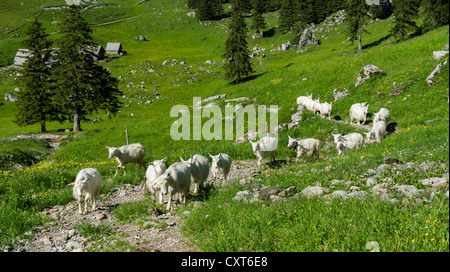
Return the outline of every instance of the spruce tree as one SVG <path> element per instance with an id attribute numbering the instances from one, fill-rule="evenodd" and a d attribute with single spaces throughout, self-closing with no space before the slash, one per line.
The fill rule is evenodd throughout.
<path id="1" fill-rule="evenodd" d="M 423 11 L 423 15 L 425 24 L 424 25 L 424 30 L 427 31 L 435 29 L 441 26 L 449 24 L 449 0 L 422 0 Z"/>
<path id="2" fill-rule="evenodd" d="M 46 34 L 43 25 L 35 19 L 28 27 L 26 31 L 27 38 L 22 41 L 22 44 L 28 49 L 30 54 L 24 64 L 21 72 L 22 76 L 19 79 L 19 83 L 22 88 L 18 95 L 18 100 L 16 104 L 18 110 L 15 121 L 18 125 L 29 125 L 39 123 L 41 126 L 41 132 L 46 132 L 46 122 L 57 120 L 61 120 L 58 115 L 56 109 L 53 105 L 52 100 L 52 79 L 51 70 L 49 66 L 51 41 L 48 40 L 48 34 Z"/>
<path id="3" fill-rule="evenodd" d="M 240 82 L 243 78 L 253 72 L 247 41 L 247 32 L 248 32 L 244 17 L 242 0 L 234 0 L 232 9 L 231 22 L 229 28 L 229 35 L 225 44 L 225 52 L 224 56 L 226 60 L 225 67 L 226 74 L 225 75 L 226 78 L 233 79 L 236 84 Z"/>
<path id="4" fill-rule="evenodd" d="M 73 6 L 65 11 L 65 17 L 61 24 L 60 32 L 62 36 L 58 41 L 57 46 L 58 48 L 56 58 L 59 61 L 55 68 L 54 77 L 57 89 L 55 97 L 55 101 L 61 106 L 60 111 L 70 118 L 73 118 L 73 131 L 81 131 L 80 124 L 82 120 L 86 119 L 88 114 L 98 111 L 98 109 L 103 109 L 112 114 L 117 113 L 121 104 L 118 97 L 122 94 L 118 89 L 118 81 L 105 69 L 96 63 L 92 51 L 88 49 L 94 45 L 90 35 L 92 31 L 87 22 L 81 15 L 79 10 Z"/>
<path id="5" fill-rule="evenodd" d="M 288 32 L 294 25 L 296 21 L 295 5 L 294 0 L 281 0 L 281 7 L 279 11 L 279 27 L 282 32 Z"/>
<path id="6" fill-rule="evenodd" d="M 197 5 L 196 3 L 197 9 L 197 18 L 200 20 L 212 20 L 218 18 L 220 18 L 223 14 L 222 0 L 198 0 Z"/>
<path id="7" fill-rule="evenodd" d="M 362 32 L 368 32 L 363 28 L 366 21 L 369 17 L 368 12 L 368 5 L 366 4 L 366 0 L 347 0 L 347 4 L 345 9 L 346 13 L 347 33 L 350 37 L 350 41 L 354 42 L 357 39 L 359 43 L 357 52 L 362 52 L 362 40 L 361 36 Z"/>
<path id="8" fill-rule="evenodd" d="M 263 15 L 265 8 L 265 6 L 266 0 L 254 0 L 253 4 L 253 8 L 252 21 L 251 29 L 255 30 L 256 33 L 260 33 L 262 29 L 266 28 L 266 24 Z"/>
<path id="9" fill-rule="evenodd" d="M 397 41 L 402 41 L 407 39 L 409 35 L 413 33 L 417 30 L 417 26 L 414 20 L 418 18 L 418 11 L 420 7 L 420 0 L 404 0 L 402 1 L 394 2 L 394 6 L 395 24 L 393 28 L 391 29 L 391 33 Z"/>

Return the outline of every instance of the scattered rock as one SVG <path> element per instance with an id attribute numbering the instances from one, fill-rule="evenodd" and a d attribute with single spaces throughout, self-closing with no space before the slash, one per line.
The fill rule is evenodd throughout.
<path id="1" fill-rule="evenodd" d="M 303 190 L 301 191 L 300 195 L 309 198 L 317 197 L 321 197 L 324 195 L 329 193 L 330 192 L 329 189 L 325 188 L 320 185 L 315 185 L 317 186 L 309 186 Z"/>
<path id="2" fill-rule="evenodd" d="M 305 28 L 300 37 L 298 45 L 299 47 L 303 47 L 309 45 L 315 45 L 319 43 L 317 39 L 314 34 L 313 29 L 314 25 L 310 25 L 312 26 Z"/>
<path id="3" fill-rule="evenodd" d="M 394 88 L 392 89 L 389 95 L 389 97 L 396 95 L 398 95 L 402 93 L 405 89 L 405 87 L 403 86 L 398 86 L 400 87 Z"/>
<path id="4" fill-rule="evenodd" d="M 347 198 L 352 198 L 361 199 L 367 196 L 369 194 L 365 191 L 354 191 L 356 192 L 349 193 L 347 196 Z"/>
<path id="5" fill-rule="evenodd" d="M 357 79 L 355 83 L 355 87 L 359 86 L 360 85 L 373 76 L 379 74 L 383 72 L 381 69 L 375 66 L 370 64 L 371 65 L 366 65 L 358 74 L 358 75 Z"/>
<path id="6" fill-rule="evenodd" d="M 346 199 L 348 194 L 347 191 L 343 190 L 337 190 L 332 193 L 332 197 L 334 198 L 338 198 L 339 199 L 344 200 Z"/>
<path id="7" fill-rule="evenodd" d="M 347 89 L 343 88 L 345 89 L 336 88 L 333 92 L 334 100 L 335 101 L 342 99 L 350 95 L 350 94 Z"/>
<path id="8" fill-rule="evenodd" d="M 419 194 L 419 192 L 417 188 L 413 185 L 395 185 L 394 188 L 400 193 L 406 196 L 418 196 Z"/>
<path id="9" fill-rule="evenodd" d="M 420 183 L 423 185 L 432 185 L 443 184 L 447 184 L 447 182 L 448 178 L 443 178 L 436 177 L 432 178 L 419 180 L 419 184 Z"/>
<path id="10" fill-rule="evenodd" d="M 436 74 L 440 73 L 440 70 L 442 66 L 446 65 L 448 60 L 445 60 L 444 62 L 437 65 L 436 67 L 430 74 L 426 79 L 428 86 L 430 86 L 434 85 L 433 79 Z"/>
<path id="11" fill-rule="evenodd" d="M 4 100 L 6 101 L 13 102 L 13 103 L 18 101 L 17 97 L 11 94 L 7 93 L 6 95 L 5 93 Z"/>
<path id="12" fill-rule="evenodd" d="M 370 186 L 378 184 L 377 180 L 376 179 L 371 177 L 372 178 L 368 178 L 366 181 L 366 186 Z"/>
<path id="13" fill-rule="evenodd" d="M 440 51 L 433 51 L 433 56 L 435 60 L 439 60 L 444 57 L 448 54 L 449 54 L 449 51 L 445 51 L 444 50 Z"/>

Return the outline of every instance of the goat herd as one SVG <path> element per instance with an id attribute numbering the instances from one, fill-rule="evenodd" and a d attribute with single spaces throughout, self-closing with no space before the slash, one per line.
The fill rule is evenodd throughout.
<path id="1" fill-rule="evenodd" d="M 155 199 L 157 191 L 159 191 L 159 203 L 163 205 L 164 195 L 168 195 L 167 211 L 172 210 L 172 195 L 180 192 L 180 202 L 185 204 L 192 182 L 194 187 L 194 195 L 198 192 L 199 188 L 203 187 L 210 173 L 209 159 L 197 153 L 186 161 L 180 156 L 180 162 L 175 162 L 167 168 L 165 164 L 166 158 L 151 162 L 146 171 L 146 187 Z M 96 201 L 99 195 L 101 182 L 101 174 L 94 168 L 85 168 L 79 172 L 74 183 L 68 184 L 73 186 L 73 197 L 78 200 L 78 213 L 82 215 L 81 201 L 84 196 L 85 201 L 84 214 L 87 214 L 88 202 L 92 202 L 92 212 L 95 211 Z M 126 176 L 125 165 L 129 163 L 137 163 L 144 168 L 145 147 L 138 143 L 117 147 L 106 147 L 109 151 L 109 159 L 115 158 L 119 164 L 114 176 L 118 173 L 119 169 L 123 169 Z M 372 130 L 366 133 L 366 144 L 374 140 L 378 142 L 385 138 L 387 124 L 391 115 L 387 109 L 381 108 L 374 116 Z M 299 139 L 289 137 L 288 148 L 294 148 L 297 152 L 296 162 L 304 154 L 319 157 L 320 140 L 312 138 Z M 333 135 L 339 157 L 343 152 L 364 146 L 364 137 L 359 133 L 351 133 L 346 135 L 337 134 Z M 273 161 L 277 142 L 276 137 L 268 135 L 255 142 L 249 141 L 252 145 L 253 152 L 258 157 L 258 166 L 260 166 L 264 156 L 269 155 Z M 214 180 L 220 175 L 219 181 L 226 180 L 231 168 L 232 161 L 229 155 L 220 152 L 217 156 L 209 155 L 212 159 L 211 170 Z M 331 119 L 332 104 L 320 102 L 312 99 L 312 95 L 307 96 L 301 96 L 297 98 L 297 103 L 303 106 L 308 110 Z M 368 111 L 367 103 L 358 103 L 351 106 L 350 111 L 350 119 L 352 124 L 354 118 L 359 126 L 361 121 L 365 122 Z"/>

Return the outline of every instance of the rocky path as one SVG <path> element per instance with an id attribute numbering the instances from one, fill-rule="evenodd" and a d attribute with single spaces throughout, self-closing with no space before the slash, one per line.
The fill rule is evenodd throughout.
<path id="1" fill-rule="evenodd" d="M 82 215 L 77 214 L 77 204 L 75 200 L 66 205 L 51 207 L 41 212 L 52 220 L 42 227 L 36 227 L 32 232 L 33 239 L 17 241 L 14 246 L 2 249 L 5 251 L 51 252 L 109 251 L 124 251 L 131 250 L 151 252 L 191 252 L 197 250 L 180 231 L 183 219 L 189 215 L 189 209 L 182 213 L 169 212 L 163 214 L 157 210 L 149 208 L 145 223 L 141 224 L 133 223 L 125 224 L 118 221 L 111 213 L 114 208 L 123 203 L 140 201 L 150 196 L 144 193 L 146 184 L 142 183 L 136 185 L 127 184 L 113 189 L 109 195 L 101 195 L 95 212 Z M 360 188 L 349 183 L 345 190 L 339 190 L 332 193 L 333 197 L 340 197 L 344 199 L 352 197 L 361 197 L 371 194 L 384 195 L 385 201 L 396 202 L 403 196 L 402 205 L 405 200 L 409 202 L 412 194 L 416 204 L 430 202 L 438 191 L 443 192 L 448 199 L 448 165 L 431 162 L 414 163 L 410 162 L 403 164 L 382 164 L 375 169 L 370 169 L 360 175 L 362 180 L 367 179 L 364 185 Z M 278 186 L 262 187 L 254 183 L 252 175 L 258 168 L 255 160 L 235 161 L 228 177 L 229 181 L 238 182 L 242 185 L 250 184 L 248 190 L 237 193 L 232 201 L 256 201 L 260 198 L 278 201 L 292 195 L 291 188 L 278 188 Z M 401 176 L 403 171 L 427 172 L 439 168 L 445 169 L 445 173 L 441 176 L 417 181 L 427 188 L 418 190 L 414 185 L 404 185 L 391 183 L 389 178 L 380 178 L 383 171 L 390 171 Z M 74 227 L 85 221 L 94 226 L 108 226 L 111 231 L 95 241 L 79 233 Z M 332 191 L 319 185 L 309 186 L 293 196 L 320 197 Z M 202 203 L 194 200 L 193 205 L 194 209 Z M 400 198 L 390 198 L 398 194 Z M 342 182 L 334 179 L 332 183 Z M 175 201 L 176 206 L 181 204 Z"/>
<path id="2" fill-rule="evenodd" d="M 136 251 L 170 252 L 187 252 L 196 251 L 195 247 L 188 242 L 186 237 L 181 234 L 180 229 L 181 222 L 188 212 L 179 215 L 170 212 L 163 214 L 149 210 L 150 220 L 144 224 L 162 223 L 166 227 L 162 228 L 149 226 L 144 228 L 136 224 L 127 224 L 119 223 L 111 213 L 112 209 L 123 203 L 140 201 L 149 196 L 144 194 L 146 184 L 142 183 L 133 186 L 129 184 L 114 189 L 110 195 L 101 195 L 95 212 L 91 212 L 86 215 L 79 215 L 77 204 L 75 200 L 66 205 L 54 206 L 41 212 L 51 219 L 45 226 L 34 228 L 31 234 L 34 238 L 29 240 L 19 240 L 14 246 L 2 249 L 3 251 L 36 252 L 82 252 L 91 249 L 120 251 L 127 250 L 130 244 Z M 94 241 L 80 234 L 74 227 L 85 221 L 94 226 L 108 226 L 113 233 Z M 234 163 L 230 172 L 229 180 L 249 180 L 252 171 L 256 169 L 254 161 L 243 161 Z M 116 245 L 117 240 L 125 242 L 128 246 L 123 248 Z"/>

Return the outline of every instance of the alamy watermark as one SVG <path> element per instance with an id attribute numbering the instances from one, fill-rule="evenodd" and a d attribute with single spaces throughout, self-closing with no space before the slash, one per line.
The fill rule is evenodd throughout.
<path id="1" fill-rule="evenodd" d="M 170 112 L 170 117 L 180 117 L 173 122 L 170 128 L 170 134 L 173 140 L 235 140 L 245 135 L 245 127 L 247 127 L 247 132 L 253 131 L 257 131 L 260 137 L 266 136 L 274 137 L 278 140 L 278 105 L 270 105 L 269 109 L 264 105 L 256 105 L 250 104 L 237 109 L 229 104 L 225 105 L 224 113 L 218 105 L 210 105 L 201 107 L 201 97 L 193 97 L 192 118 L 190 109 L 185 105 L 177 105 L 173 106 Z M 202 118 L 208 118 L 202 125 Z M 266 117 L 269 113 L 269 118 Z"/>

